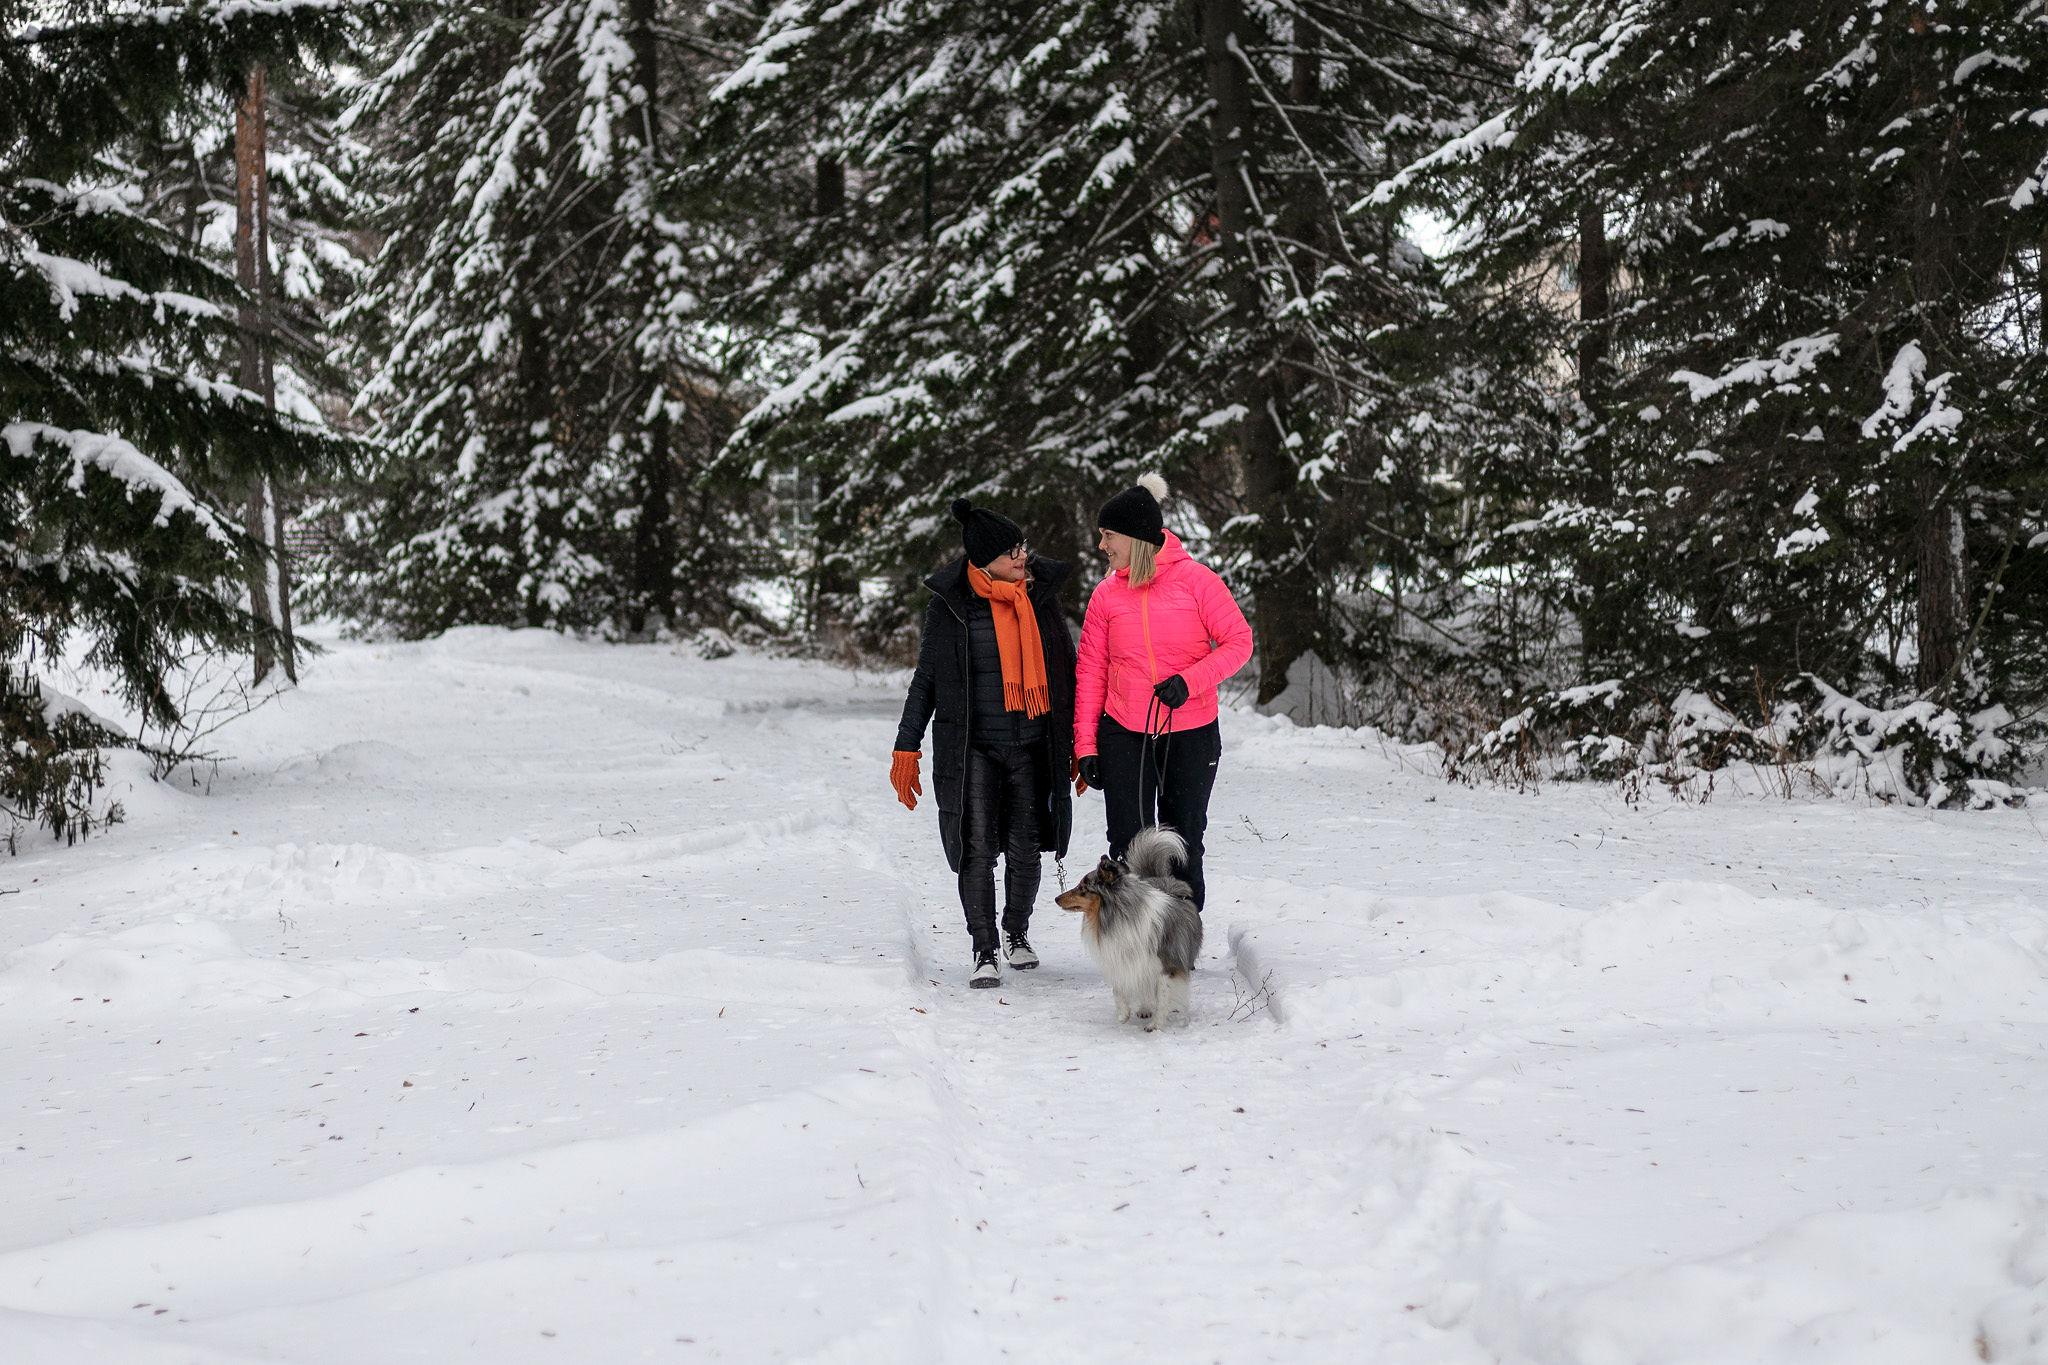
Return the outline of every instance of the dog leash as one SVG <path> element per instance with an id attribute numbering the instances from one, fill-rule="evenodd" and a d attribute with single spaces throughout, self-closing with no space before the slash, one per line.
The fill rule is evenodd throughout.
<path id="1" fill-rule="evenodd" d="M 1169 763 L 1172 735 L 1172 708 L 1166 706 L 1162 700 L 1155 696 L 1149 702 L 1145 723 L 1145 738 L 1141 753 L 1139 790 L 1142 797 L 1144 761 L 1147 756 L 1152 756 L 1156 778 L 1154 808 L 1150 813 L 1156 817 L 1159 800 L 1162 796 Z M 1164 736 L 1163 750 L 1157 755 L 1153 755 L 1153 741 Z M 1155 716 L 1163 728 L 1154 730 Z"/>

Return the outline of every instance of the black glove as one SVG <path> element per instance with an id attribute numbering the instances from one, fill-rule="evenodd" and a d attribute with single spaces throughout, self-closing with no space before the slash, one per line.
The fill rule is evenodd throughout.
<path id="1" fill-rule="evenodd" d="M 1081 778 L 1089 788 L 1101 790 L 1099 775 L 1099 761 L 1097 755 L 1089 755 L 1078 758 L 1078 771 Z"/>
<path id="2" fill-rule="evenodd" d="M 1169 709 L 1175 709 L 1186 702 L 1189 694 L 1187 685 L 1181 675 L 1175 674 L 1157 684 L 1153 690 L 1156 697 Z"/>

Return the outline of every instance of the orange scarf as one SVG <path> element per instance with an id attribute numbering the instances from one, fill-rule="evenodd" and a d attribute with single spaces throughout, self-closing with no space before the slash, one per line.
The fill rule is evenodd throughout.
<path id="1" fill-rule="evenodd" d="M 1028 595 L 1029 583 L 995 581 L 984 569 L 969 563 L 966 576 L 974 592 L 990 603 L 1003 678 L 1005 709 L 1022 711 L 1029 718 L 1050 712 L 1050 692 L 1040 631 Z"/>

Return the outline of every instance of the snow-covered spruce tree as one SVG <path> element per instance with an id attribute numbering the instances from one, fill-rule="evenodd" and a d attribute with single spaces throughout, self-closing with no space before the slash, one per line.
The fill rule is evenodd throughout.
<path id="1" fill-rule="evenodd" d="M 154 144 L 136 148 L 133 161 L 146 169 L 144 211 L 179 230 L 197 252 L 248 279 L 245 289 L 253 296 L 234 354 L 214 357 L 216 364 L 296 418 L 314 423 L 343 415 L 353 394 L 344 372 L 328 360 L 341 342 L 326 321 L 345 303 L 368 266 L 360 226 L 369 217 L 369 199 L 356 188 L 365 149 L 335 126 L 341 100 L 332 74 L 258 69 L 233 109 L 207 105 L 191 109 Z M 290 630 L 296 563 L 278 541 L 285 518 L 304 505 L 309 489 L 265 478 L 246 492 L 244 527 L 273 547 L 274 558 L 251 582 L 255 612 Z M 259 647 L 255 670 L 259 683 L 271 662 Z M 295 661 L 288 651 L 280 662 L 295 678 Z"/>
<path id="2" fill-rule="evenodd" d="M 1764 7 L 1578 0 L 1546 6 L 1506 107 L 1394 179 L 1379 198 L 1428 182 L 1466 210 L 1456 268 L 1507 292 L 1565 265 L 1575 267 L 1577 308 L 1568 342 L 1576 410 L 1559 475 L 1501 532 L 1528 562 L 1572 573 L 1581 644 L 1580 681 L 1623 680 L 1600 694 L 1604 725 L 1642 739 L 1655 707 L 1629 714 L 1632 701 L 1672 701 L 1687 689 L 1765 710 L 1801 677 L 1818 677 L 1876 700 L 1923 794 L 1960 794 L 1946 778 L 2003 771 L 2005 702 L 2039 705 L 2043 572 L 2026 557 L 2041 528 L 2048 380 L 2039 338 L 2048 128 L 2039 74 L 2048 70 L 2048 9 L 2039 3 L 1864 4 L 1815 0 Z"/>
<path id="3" fill-rule="evenodd" d="M 1446 572 L 1444 478 L 1472 446 L 1504 440 L 1472 398 L 1486 386 L 1482 370 L 1442 364 L 1442 344 L 1457 322 L 1429 264 L 1390 214 L 1346 215 L 1355 196 L 1449 125 L 1471 118 L 1471 96 L 1492 70 L 1496 49 L 1476 7 L 1388 5 L 1328 6 L 1205 0 L 1199 7 L 1216 256 L 1201 267 L 1225 310 L 1195 383 L 1225 393 L 1234 419 L 1225 467 L 1243 493 L 1218 509 L 1240 523 L 1261 632 L 1258 700 L 1313 706 L 1319 689 L 1295 665 L 1313 657 L 1364 662 L 1372 672 L 1408 673 L 1395 693 L 1420 700 L 1410 682 L 1442 660 L 1435 617 L 1456 611 L 1457 580 Z M 1375 718 L 1405 721 L 1406 709 Z"/>
<path id="4" fill-rule="evenodd" d="M 1340 598 L 1379 587 L 1390 562 L 1431 563 L 1430 478 L 1473 434 L 1457 428 L 1471 371 L 1442 376 L 1425 363 L 1446 320 L 1427 262 L 1385 218 L 1348 217 L 1343 209 L 1465 110 L 1469 70 L 1487 45 L 1446 7 L 1406 5 L 1056 3 L 1022 8 L 944 3 L 879 11 L 798 0 L 775 7 L 716 94 L 702 169 L 724 181 L 777 186 L 802 212 L 763 218 L 749 254 L 756 270 L 731 297 L 777 343 L 811 355 L 748 416 L 733 449 L 756 463 L 797 457 L 818 473 L 831 545 L 853 572 L 912 578 L 948 538 L 944 507 L 960 494 L 1001 503 L 1055 553 L 1084 551 L 1099 500 L 1148 466 L 1163 466 L 1254 598 L 1264 700 L 1281 693 L 1296 659 L 1369 641 L 1371 630 L 1346 629 Z M 901 598 L 882 605 L 878 625 L 902 619 Z"/>
<path id="5" fill-rule="evenodd" d="M 111 671 L 145 722 L 168 727 L 179 719 L 166 675 L 190 651 L 237 652 L 286 643 L 274 628 L 251 615 L 241 597 L 252 559 L 262 554 L 218 496 L 264 474 L 338 466 L 348 449 L 315 424 L 268 415 L 259 396 L 223 380 L 217 357 L 235 344 L 236 283 L 148 209 L 141 176 L 124 156 L 203 103 L 225 110 L 252 64 L 289 62 L 339 44 L 350 14 L 335 4 L 68 10 L 0 2 L 0 366 L 0 533 L 12 551 L 0 593 L 1 790 L 10 813 L 72 838 L 89 827 L 99 745 L 113 738 L 106 728 L 43 686 L 37 668 L 81 641 L 88 663 Z"/>
<path id="6" fill-rule="evenodd" d="M 324 507 L 340 548 L 315 589 L 323 607 L 413 636 L 464 623 L 643 629 L 660 622 L 721 617 L 748 537 L 729 503 L 693 485 L 696 452 L 721 444 L 720 393 L 696 350 L 691 232 L 668 210 L 670 139 L 689 102 L 690 67 L 675 51 L 694 19 L 643 0 L 566 0 L 432 13 L 398 40 L 352 110 L 352 130 L 375 150 L 382 248 L 368 283 L 343 320 L 356 332 L 355 357 L 373 376 L 360 399 L 388 456 L 370 486 Z"/>

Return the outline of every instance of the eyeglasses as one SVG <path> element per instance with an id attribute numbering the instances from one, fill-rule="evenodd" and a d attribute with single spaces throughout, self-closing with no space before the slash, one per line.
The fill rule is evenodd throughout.
<path id="1" fill-rule="evenodd" d="M 1028 558 L 1029 551 L 1027 543 L 1021 542 L 1008 551 L 1009 557 L 1020 559 Z"/>

